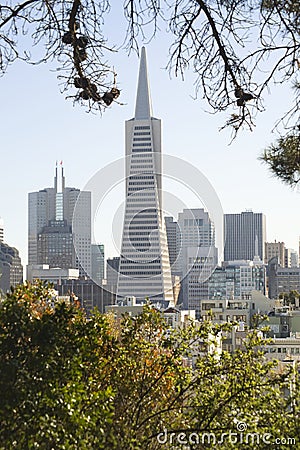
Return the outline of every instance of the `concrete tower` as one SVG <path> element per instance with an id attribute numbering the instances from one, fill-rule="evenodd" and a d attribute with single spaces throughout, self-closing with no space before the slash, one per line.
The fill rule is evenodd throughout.
<path id="1" fill-rule="evenodd" d="M 141 54 L 135 113 L 135 117 L 126 123 L 126 200 L 117 293 L 118 297 L 135 296 L 138 301 L 148 298 L 152 301 L 159 302 L 163 305 L 174 304 L 171 275 L 165 227 L 162 215 L 162 184 L 161 149 L 161 121 L 153 117 L 147 70 L 147 65 L 145 48 L 143 46 Z"/>

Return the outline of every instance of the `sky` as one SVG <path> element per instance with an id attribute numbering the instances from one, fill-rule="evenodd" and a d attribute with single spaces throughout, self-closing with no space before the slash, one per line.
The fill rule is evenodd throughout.
<path id="1" fill-rule="evenodd" d="M 124 156 L 124 122 L 134 116 L 139 60 L 133 51 L 129 56 L 124 50 L 110 56 L 118 76 L 117 80 L 121 93 L 120 100 L 124 105 L 113 104 L 103 115 L 86 113 L 83 107 L 75 106 L 61 94 L 56 72 L 49 65 L 31 66 L 21 62 L 14 63 L 0 81 L 1 102 L 0 107 L 1 154 L 0 163 L 0 216 L 4 222 L 4 241 L 19 250 L 24 267 L 27 262 L 27 203 L 28 193 L 52 186 L 56 160 L 63 161 L 67 185 L 83 189 L 98 171 L 112 170 L 110 164 Z M 300 232 L 299 189 L 293 190 L 272 176 L 265 165 L 258 159 L 264 148 L 276 138 L 271 132 L 277 118 L 287 110 L 292 94 L 288 86 L 271 86 L 270 92 L 265 98 L 266 111 L 256 117 L 256 126 L 253 132 L 242 131 L 230 146 L 231 135 L 229 130 L 219 131 L 229 114 L 214 115 L 207 112 L 208 108 L 203 99 L 194 100 L 194 78 L 191 72 L 182 80 L 171 77 L 166 69 L 168 50 L 168 39 L 160 37 L 146 45 L 154 117 L 162 119 L 163 129 L 163 153 L 188 162 L 206 177 L 220 200 L 224 213 L 239 213 L 249 209 L 266 214 L 267 241 L 284 241 L 287 247 L 297 249 Z M 107 257 L 116 256 L 118 252 L 118 236 L 122 227 L 122 205 L 124 198 L 124 184 L 121 179 L 104 195 L 95 217 L 94 239 L 105 244 Z M 202 207 L 199 197 L 175 180 L 165 179 L 166 196 L 175 195 L 185 207 L 195 208 Z M 120 43 L 122 39 L 118 31 L 114 37 Z M 167 207 L 166 211 L 175 215 L 176 211 Z M 101 171 L 98 179 L 101 184 Z"/>

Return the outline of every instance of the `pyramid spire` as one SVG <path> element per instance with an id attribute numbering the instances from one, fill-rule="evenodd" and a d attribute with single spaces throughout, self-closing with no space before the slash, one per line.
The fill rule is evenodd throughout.
<path id="1" fill-rule="evenodd" d="M 141 53 L 138 84 L 136 100 L 135 117 L 136 121 L 137 120 L 149 119 L 152 115 L 152 108 L 150 92 L 148 77 L 147 65 L 146 52 L 145 47 L 142 46 Z"/>

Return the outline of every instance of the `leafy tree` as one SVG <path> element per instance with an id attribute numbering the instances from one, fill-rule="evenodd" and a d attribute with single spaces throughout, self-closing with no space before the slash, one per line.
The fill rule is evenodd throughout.
<path id="1" fill-rule="evenodd" d="M 279 294 L 279 298 L 284 300 L 284 304 L 287 305 L 295 305 L 296 303 L 296 299 L 300 299 L 300 293 L 296 290 L 292 290 L 288 292 L 282 292 Z"/>
<path id="2" fill-rule="evenodd" d="M 194 450 L 206 448 L 201 439 L 205 433 L 212 433 L 217 441 L 207 448 L 233 449 L 269 449 L 271 443 L 233 442 L 227 436 L 242 430 L 236 427 L 243 422 L 248 432 L 263 435 L 268 432 L 274 439 L 280 437 L 298 438 L 299 414 L 299 381 L 296 370 L 275 371 L 275 363 L 268 363 L 259 349 L 263 343 L 257 331 L 249 333 L 243 344 L 243 348 L 231 354 L 227 352 L 218 353 L 206 351 L 208 344 L 216 343 L 221 333 L 230 333 L 230 324 L 214 325 L 210 322 L 204 322 L 197 326 L 191 325 L 176 331 L 170 331 L 159 312 L 147 306 L 139 317 L 124 316 L 120 321 L 109 315 L 102 315 L 96 311 L 88 320 L 77 304 L 54 301 L 51 289 L 40 283 L 36 285 L 27 284 L 17 287 L 0 306 L 0 421 L 0 449 L 97 449 L 128 450 L 184 448 L 178 440 L 186 440 Z M 288 395 L 283 396 L 283 389 L 287 389 Z M 227 433 L 222 442 L 222 433 Z"/>
<path id="3" fill-rule="evenodd" d="M 298 0 L 259 0 L 255 2 L 248 0 L 175 0 L 171 2 L 156 0 L 125 0 L 122 6 L 128 25 L 125 35 L 124 49 L 138 51 L 140 42 L 160 35 L 161 30 L 167 29 L 173 36 L 167 68 L 182 78 L 186 70 L 192 69 L 196 77 L 196 92 L 204 97 L 214 112 L 230 111 L 230 116 L 225 125 L 233 128 L 233 138 L 241 128 L 253 130 L 255 114 L 264 110 L 263 97 L 273 83 L 291 83 L 295 88 L 295 97 L 290 109 L 283 118 L 279 118 L 276 128 L 279 134 L 277 142 L 265 151 L 263 158 L 273 173 L 285 182 L 293 185 L 298 182 L 300 166 L 299 157 L 299 84 L 300 50 L 299 38 L 300 8 Z M 114 43 L 108 42 L 103 32 L 103 25 L 110 10 L 110 0 L 27 0 L 16 4 L 8 0 L 0 2 L 0 69 L 4 74 L 8 65 L 18 58 L 33 64 L 56 58 L 65 91 L 71 88 L 74 101 L 102 110 L 118 99 L 120 92 L 116 85 L 116 74 L 108 62 L 109 53 L 117 48 Z M 39 55 L 36 61 L 31 53 L 34 46 L 38 47 Z M 19 39 L 22 34 L 26 35 L 25 41 Z"/>
<path id="4" fill-rule="evenodd" d="M 46 449 L 55 448 L 64 449 L 85 448 L 89 449 L 100 448 L 104 441 L 104 432 L 100 425 L 104 420 L 109 424 L 112 417 L 111 409 L 112 393 L 109 389 L 100 389 L 97 380 L 97 372 L 101 367 L 93 367 L 93 358 L 100 338 L 75 304 L 57 303 L 53 305 L 53 294 L 49 288 L 41 284 L 34 285 L 27 284 L 15 288 L 0 307 L 0 389 L 1 395 L 0 418 L 1 425 L 0 436 L 0 449 Z M 102 322 L 99 316 L 98 328 Z"/>

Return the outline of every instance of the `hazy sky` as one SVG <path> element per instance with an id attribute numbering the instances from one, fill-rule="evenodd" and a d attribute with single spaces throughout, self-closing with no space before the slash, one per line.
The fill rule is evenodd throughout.
<path id="1" fill-rule="evenodd" d="M 23 63 L 15 63 L 0 81 L 1 103 L 1 128 L 0 215 L 4 221 L 4 236 L 7 243 L 18 248 L 24 265 L 27 261 L 27 197 L 29 192 L 52 186 L 56 160 L 63 160 L 67 185 L 82 189 L 96 172 L 124 155 L 124 121 L 133 117 L 139 61 L 134 52 L 129 56 L 123 52 L 112 55 L 112 61 L 118 74 L 118 85 L 122 91 L 120 99 L 124 106 L 113 104 L 103 115 L 87 114 L 83 108 L 75 106 L 60 93 L 56 74 L 47 65 L 29 66 Z M 279 115 L 288 109 L 291 92 L 288 87 L 272 86 L 270 93 L 265 99 L 267 111 L 256 117 L 256 129 L 252 132 L 242 132 L 229 147 L 230 131 L 218 132 L 229 114 L 213 115 L 205 111 L 209 108 L 202 100 L 194 100 L 193 76 L 189 73 L 184 81 L 171 78 L 165 69 L 169 44 L 161 37 L 146 46 L 154 116 L 163 119 L 163 152 L 188 161 L 206 176 L 216 191 L 225 213 L 241 212 L 251 208 L 255 212 L 264 212 L 267 220 L 267 239 L 284 241 L 288 247 L 297 249 L 300 232 L 299 190 L 292 190 L 270 175 L 266 167 L 257 159 L 264 147 L 274 139 L 271 129 Z M 120 208 L 123 201 L 123 186 L 119 184 L 107 195 L 98 211 L 95 233 L 96 239 L 106 244 L 106 257 L 118 254 L 112 243 L 112 226 L 116 216 L 120 217 Z M 184 205 L 193 208 L 202 206 L 188 190 L 182 194 Z M 170 185 L 167 179 L 164 185 L 180 198 L 182 188 Z"/>

